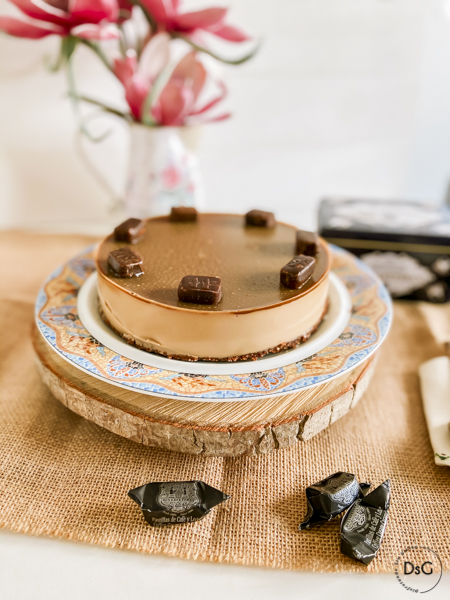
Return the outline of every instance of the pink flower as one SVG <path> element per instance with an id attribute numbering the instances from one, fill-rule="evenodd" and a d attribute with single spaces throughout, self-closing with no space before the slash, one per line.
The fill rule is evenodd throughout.
<path id="1" fill-rule="evenodd" d="M 9 0 L 26 15 L 24 20 L 6 16 L 0 17 L 0 30 L 14 36 L 35 39 L 54 34 L 64 37 L 70 35 L 86 39 L 111 39 L 119 37 L 118 31 L 113 24 L 117 21 L 119 13 L 119 5 L 117 0 Z"/>
<path id="2" fill-rule="evenodd" d="M 179 184 L 181 180 L 181 174 L 179 170 L 174 166 L 167 166 L 162 172 L 162 178 L 164 187 L 171 190 L 176 188 Z"/>
<path id="3" fill-rule="evenodd" d="M 224 8 L 215 7 L 197 11 L 182 13 L 179 12 L 179 6 L 180 0 L 141 0 L 142 4 L 148 11 L 158 25 L 158 30 L 164 30 L 170 33 L 177 33 L 191 36 L 200 30 L 205 31 L 231 42 L 241 42 L 251 39 L 248 35 L 237 27 L 225 24 L 224 21 L 228 10 Z"/>
<path id="4" fill-rule="evenodd" d="M 114 62 L 114 73 L 124 86 L 126 99 L 135 120 L 140 121 L 143 108 L 146 99 L 154 82 L 161 71 L 167 66 L 170 57 L 169 50 L 169 40 L 167 34 L 156 34 L 145 47 L 141 56 L 140 62 L 138 63 L 136 52 L 131 49 L 127 51 L 125 58 L 116 58 Z"/>
<path id="5" fill-rule="evenodd" d="M 151 108 L 151 118 L 157 125 L 170 125 L 175 126 L 189 124 L 191 120 L 203 115 L 217 105 L 226 96 L 226 89 L 223 83 L 219 83 L 220 93 L 207 103 L 198 107 L 198 98 L 204 87 L 207 76 L 204 66 L 196 57 L 196 53 L 192 51 L 182 58 L 172 71 L 168 80 Z M 125 88 L 125 96 L 133 117 L 137 121 L 145 121 L 144 111 L 146 100 L 153 89 L 158 77 L 168 65 L 170 59 L 169 46 L 170 38 L 167 33 L 159 33 L 154 36 L 143 50 L 139 63 L 135 51 L 129 50 L 125 58 L 116 58 L 114 64 L 114 72 Z M 225 118 L 229 115 L 222 115 L 212 120 L 220 120 Z"/>

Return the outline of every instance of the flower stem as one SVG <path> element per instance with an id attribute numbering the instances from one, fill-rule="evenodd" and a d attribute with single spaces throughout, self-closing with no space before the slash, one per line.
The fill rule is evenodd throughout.
<path id="1" fill-rule="evenodd" d="M 100 141 L 104 136 L 97 138 L 90 133 L 83 123 L 83 121 L 80 113 L 79 100 L 79 96 L 76 89 L 75 78 L 73 66 L 73 61 L 72 57 L 73 49 L 68 56 L 66 62 L 66 72 L 69 91 L 69 96 L 71 100 L 72 106 L 77 122 L 80 132 L 92 141 Z"/>
<path id="2" fill-rule="evenodd" d="M 125 31 L 122 25 L 123 24 L 119 24 L 120 35 L 119 42 L 120 50 L 123 57 L 125 58 L 127 53 L 128 45 L 128 40 L 127 42 Z"/>
<path id="3" fill-rule="evenodd" d="M 131 119 L 130 114 L 126 113 L 107 105 L 100 101 L 83 95 L 78 95 L 77 99 L 83 102 L 86 102 L 93 105 L 98 107 L 107 112 L 124 119 L 130 121 Z"/>
<path id="4" fill-rule="evenodd" d="M 62 60 L 68 63 L 72 56 L 76 48 L 77 42 L 78 42 L 78 38 L 71 36 L 69 36 L 62 39 L 61 48 L 61 56 Z"/>
<path id="5" fill-rule="evenodd" d="M 95 52 L 100 59 L 109 70 L 112 71 L 112 66 L 108 58 L 100 46 L 96 43 L 89 40 L 84 39 L 80 38 L 77 38 L 78 41 L 88 47 Z"/>
<path id="6" fill-rule="evenodd" d="M 59 51 L 55 61 L 53 61 L 47 54 L 44 58 L 44 65 L 47 70 L 51 72 L 57 72 L 60 68 L 63 62 L 64 58 L 64 44 L 65 38 L 61 38 L 61 43 Z"/>
<path id="7" fill-rule="evenodd" d="M 240 58 L 236 59 L 227 59 L 220 56 L 216 54 L 210 50 L 195 43 L 189 37 L 173 32 L 170 35 L 174 38 L 182 39 L 190 45 L 196 51 L 204 53 L 225 64 L 234 65 L 239 65 L 244 63 L 253 58 L 258 51 L 261 45 L 261 41 L 256 44 L 252 51 Z"/>
<path id="8" fill-rule="evenodd" d="M 130 3 L 133 5 L 139 6 L 143 12 L 150 26 L 153 35 L 157 30 L 157 23 L 143 3 L 139 0 L 130 0 Z"/>
<path id="9" fill-rule="evenodd" d="M 142 115 L 142 123 L 145 125 L 150 127 L 159 125 L 155 121 L 152 115 L 152 109 L 155 103 L 156 103 L 164 88 L 167 84 L 177 64 L 174 62 L 168 64 L 158 76 L 145 100 Z"/>

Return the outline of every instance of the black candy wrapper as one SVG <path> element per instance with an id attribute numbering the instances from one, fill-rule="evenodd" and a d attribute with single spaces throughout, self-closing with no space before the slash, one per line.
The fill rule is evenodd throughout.
<path id="1" fill-rule="evenodd" d="M 201 481 L 183 481 L 181 482 L 151 482 L 129 491 L 127 495 L 141 507 L 144 517 L 151 526 L 160 527 L 177 524 L 190 523 L 197 521 L 207 515 L 213 507 L 230 498 L 228 495 L 216 489 Z"/>
<path id="2" fill-rule="evenodd" d="M 362 499 L 357 499 L 353 505 L 344 516 L 341 523 L 341 552 L 353 559 L 367 565 L 374 559 L 379 549 L 386 527 L 390 502 L 390 480 L 386 481 Z"/>
<path id="3" fill-rule="evenodd" d="M 370 484 L 364 483 L 359 484 L 356 478 L 353 474 L 342 472 L 338 472 L 323 480 L 306 488 L 306 493 L 308 510 L 303 522 L 299 526 L 299 530 L 308 529 L 322 522 L 330 520 L 350 507 L 358 498 L 362 498 L 370 487 Z"/>

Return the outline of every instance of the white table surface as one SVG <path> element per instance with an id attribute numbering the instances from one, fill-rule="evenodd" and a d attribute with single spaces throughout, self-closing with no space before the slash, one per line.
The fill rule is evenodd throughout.
<path id="1" fill-rule="evenodd" d="M 229 104 L 235 115 L 229 122 L 206 128 L 200 154 L 209 206 L 212 210 L 242 211 L 256 206 L 278 211 L 276 216 L 307 228 L 316 226 L 316 206 L 323 195 L 335 195 L 439 201 L 444 197 L 450 176 L 450 0 L 235 0 L 233 18 L 266 39 L 259 56 L 247 66 L 224 70 L 231 92 Z M 401 589 L 394 575 L 340 575 L 293 572 L 191 562 L 52 539 L 36 538 L 0 530 L 0 600 L 197 599 L 345 598 L 408 598 L 409 593 Z M 118 218 L 107 214 L 108 196 L 82 163 L 74 147 L 74 122 L 68 101 L 64 102 L 65 84 L 63 75 L 50 76 L 42 66 L 42 58 L 56 49 L 55 40 L 27 42 L 0 37 L 0 228 L 20 227 L 43 230 L 104 233 Z M 88 150 L 119 193 L 124 186 L 128 136 L 123 128 L 117 126 L 115 134 L 102 145 Z M 113 97 L 119 87 L 82 51 L 76 65 L 82 89 Z M 429 598 L 450 598 L 450 574 L 446 574 Z M 6 12 L 6 0 L 0 0 L 0 13 Z"/>
<path id="2" fill-rule="evenodd" d="M 394 574 L 373 575 L 357 574 L 324 574 L 275 570 L 196 562 L 120 550 L 103 548 L 80 543 L 50 539 L 29 537 L 0 530 L 0 600 L 128 600 L 132 599 L 165 600 L 273 600 L 278 598 L 311 600 L 359 598 L 366 600 L 388 600 L 409 597 L 397 581 Z M 429 596 L 430 600 L 447 600 L 450 596 L 450 573 L 444 573 L 442 580 Z"/>

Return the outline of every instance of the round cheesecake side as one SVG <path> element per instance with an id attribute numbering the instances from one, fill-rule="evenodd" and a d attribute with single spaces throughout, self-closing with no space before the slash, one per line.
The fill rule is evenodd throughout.
<path id="1" fill-rule="evenodd" d="M 215 307 L 188 306 L 184 303 L 173 303 L 173 289 L 169 302 L 164 303 L 142 295 L 138 281 L 121 285 L 120 279 L 111 276 L 105 268 L 105 252 L 112 247 L 111 235 L 100 244 L 97 255 L 99 309 L 105 322 L 128 342 L 148 351 L 186 360 L 244 360 L 298 345 L 310 337 L 322 320 L 327 306 L 330 255 L 325 242 L 320 239 L 320 273 L 301 290 L 287 292 L 277 283 L 277 290 L 273 290 L 278 270 L 293 256 L 293 242 L 296 229 L 289 225 L 279 224 L 279 231 L 275 234 L 251 231 L 240 233 L 235 226 L 244 217 L 235 215 L 207 215 L 206 225 L 223 220 L 225 224 L 217 229 L 228 242 L 231 229 L 226 228 L 226 223 L 231 223 L 237 235 L 235 242 L 239 247 L 223 268 L 232 270 L 234 261 L 246 254 L 250 265 L 260 263 L 260 278 L 266 277 L 272 295 L 255 292 L 252 280 L 248 287 L 252 307 L 245 293 L 245 272 L 234 284 L 240 290 L 232 310 L 219 310 Z M 213 252 L 208 258 L 210 271 L 220 262 Z M 224 260 L 225 251 L 218 242 L 216 248 L 220 259 Z M 152 219 L 147 222 L 156 230 L 163 222 Z M 230 286 L 224 288 L 224 295 L 234 293 Z M 181 228 L 181 234 L 190 231 L 191 239 L 194 231 Z M 264 273 L 265 264 L 271 267 L 270 273 Z M 156 295 L 159 290 L 153 281 Z M 221 275 L 215 272 L 202 274 Z M 199 268 L 204 263 L 199 259 Z M 267 302 L 258 302 L 263 297 Z M 139 243 L 135 246 L 139 253 Z M 176 229 L 173 238 L 177 238 Z"/>

